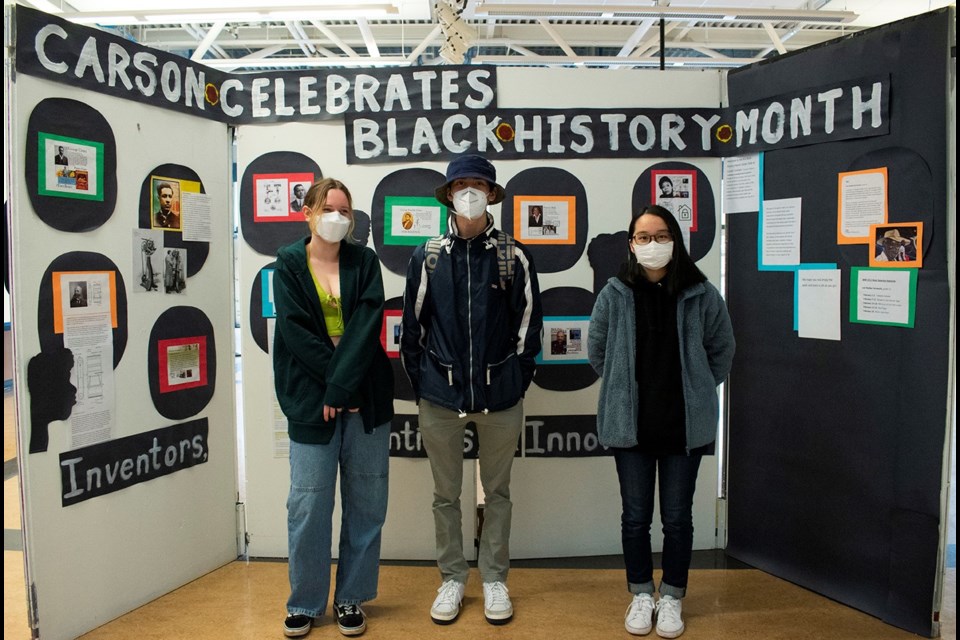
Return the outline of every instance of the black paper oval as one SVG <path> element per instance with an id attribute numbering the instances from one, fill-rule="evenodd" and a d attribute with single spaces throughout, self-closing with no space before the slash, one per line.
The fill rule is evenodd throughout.
<path id="1" fill-rule="evenodd" d="M 50 263 L 41 280 L 38 296 L 38 336 L 42 351 L 53 351 L 64 347 L 63 334 L 55 332 L 54 313 L 54 294 L 52 276 L 53 272 L 96 272 L 111 271 L 115 273 L 117 326 L 113 328 L 113 364 L 114 370 L 122 358 L 126 346 L 128 333 L 127 324 L 127 305 L 126 290 L 120 270 L 109 258 L 98 253 L 86 252 L 68 252 L 57 257 Z"/>
<path id="2" fill-rule="evenodd" d="M 172 420 L 181 420 L 196 415 L 205 408 L 212 398 L 215 391 L 217 366 L 216 349 L 213 327 L 207 316 L 198 308 L 186 306 L 176 306 L 166 310 L 157 319 L 152 328 L 148 343 L 148 380 L 151 397 L 155 407 L 162 416 Z M 161 391 L 161 375 L 167 375 L 166 371 L 161 372 L 160 347 L 162 342 L 194 338 L 206 342 L 201 349 L 201 358 L 205 357 L 205 374 L 198 374 L 198 379 L 202 384 L 180 388 L 177 384 L 171 385 L 168 391 Z"/>
<path id="3" fill-rule="evenodd" d="M 82 102 L 64 98 L 49 98 L 41 101 L 34 108 L 28 120 L 24 167 L 29 199 L 34 210 L 42 221 L 58 230 L 68 232 L 85 232 L 98 228 L 110 218 L 116 206 L 117 196 L 117 152 L 114 134 L 107 120 L 97 110 Z M 102 172 L 102 199 L 85 199 L 41 194 L 41 139 L 41 134 L 81 141 L 77 143 L 102 143 L 102 163 L 97 166 Z M 44 166 L 54 162 L 54 158 L 43 157 Z"/>

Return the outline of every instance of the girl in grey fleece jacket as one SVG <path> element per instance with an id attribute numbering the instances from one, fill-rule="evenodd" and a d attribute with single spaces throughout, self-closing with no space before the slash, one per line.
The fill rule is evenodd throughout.
<path id="1" fill-rule="evenodd" d="M 730 319 L 720 293 L 698 269 L 683 245 L 681 228 L 670 212 L 653 204 L 633 216 L 629 229 L 630 257 L 618 277 L 611 278 L 599 294 L 592 313 L 589 334 L 589 361 L 601 378 L 597 423 L 600 443 L 613 449 L 623 504 L 621 528 L 628 589 L 633 596 L 623 622 L 628 633 L 646 636 L 652 629 L 655 616 L 658 636 L 675 639 L 685 631 L 680 606 L 686 591 L 693 540 L 692 503 L 700 461 L 716 438 L 719 409 L 716 387 L 730 372 L 735 345 Z M 659 603 L 655 598 L 650 530 L 658 474 L 664 538 Z"/>

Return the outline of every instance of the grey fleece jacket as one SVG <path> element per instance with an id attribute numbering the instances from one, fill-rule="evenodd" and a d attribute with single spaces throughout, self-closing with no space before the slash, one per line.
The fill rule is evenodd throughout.
<path id="1" fill-rule="evenodd" d="M 735 349 L 735 342 L 728 312 L 719 291 L 707 281 L 682 291 L 678 297 L 677 316 L 686 422 L 687 452 L 715 441 L 719 414 L 719 405 L 716 388 L 729 374 Z M 603 446 L 624 448 L 637 445 L 638 392 L 635 373 L 636 359 L 636 319 L 632 289 L 617 278 L 611 278 L 599 294 L 592 313 L 588 337 L 590 363 L 601 378 L 597 421 L 599 440 Z"/>

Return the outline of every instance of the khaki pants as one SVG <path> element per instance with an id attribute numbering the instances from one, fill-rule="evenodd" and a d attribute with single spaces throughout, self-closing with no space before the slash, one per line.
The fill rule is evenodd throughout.
<path id="1" fill-rule="evenodd" d="M 485 495 L 484 524 L 479 548 L 478 565 L 483 582 L 506 581 L 509 565 L 509 543 L 512 507 L 509 488 L 512 465 L 523 426 L 523 401 L 506 410 L 487 414 L 477 413 L 460 418 L 457 413 L 421 399 L 419 412 L 421 436 L 430 462 L 435 484 L 433 510 L 435 521 L 438 565 L 444 582 L 451 579 L 466 584 L 469 568 L 463 553 L 462 522 L 460 499 L 462 487 L 464 432 L 467 422 L 475 423 L 478 431 L 480 476 Z"/>

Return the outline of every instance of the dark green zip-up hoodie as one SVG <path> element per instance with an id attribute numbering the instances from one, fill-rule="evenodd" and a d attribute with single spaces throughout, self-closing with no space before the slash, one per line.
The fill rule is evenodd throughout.
<path id="1" fill-rule="evenodd" d="M 393 371 L 380 340 L 383 318 L 384 294 L 379 260 L 371 249 L 343 242 L 340 246 L 339 271 L 344 332 L 336 348 L 327 333 L 317 291 L 307 264 L 306 246 L 309 237 L 280 249 L 274 276 L 274 299 L 277 318 L 273 349 L 276 394 L 287 421 L 290 440 L 307 444 L 327 444 L 333 436 L 334 423 L 323 420 L 323 405 L 346 409 L 359 407 L 366 432 L 389 421 L 393 418 Z"/>

